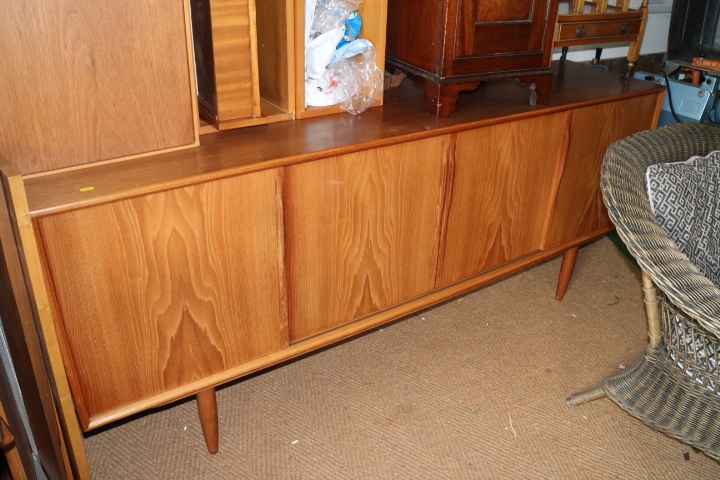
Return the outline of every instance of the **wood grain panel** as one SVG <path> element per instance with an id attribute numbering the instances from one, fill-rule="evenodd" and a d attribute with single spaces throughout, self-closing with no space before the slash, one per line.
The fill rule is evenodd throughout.
<path id="1" fill-rule="evenodd" d="M 555 114 L 540 118 L 536 118 L 458 133 L 453 168 L 452 189 L 449 204 L 446 230 L 438 268 L 437 287 L 441 287 L 501 265 L 539 249 L 560 146 L 562 142 L 563 114 Z"/>
<path id="2" fill-rule="evenodd" d="M 262 99 L 284 111 L 292 111 L 294 107 L 294 58 L 292 50 L 294 38 L 292 34 L 294 15 L 292 0 L 260 0 L 255 2 L 256 6 L 260 94 Z"/>
<path id="3" fill-rule="evenodd" d="M 557 0 L 543 0 L 512 2 L 462 0 L 461 13 L 457 23 L 458 33 L 458 44 L 453 56 L 458 57 L 499 54 L 516 53 L 532 57 L 532 54 L 542 54 L 546 36 L 551 38 L 551 33 L 548 29 L 549 16 L 553 16 L 557 6 Z M 549 66 L 549 55 L 545 67 Z"/>
<path id="4" fill-rule="evenodd" d="M 39 457 L 44 468 L 52 468 L 52 455 L 63 459 L 65 478 L 90 479 L 90 474 L 82 440 L 82 435 L 77 418 L 64 365 L 61 358 L 58 340 L 48 299 L 34 224 L 30 217 L 23 179 L 14 167 L 0 157 L 0 176 L 10 221 L 1 230 L 5 236 L 10 228 L 15 238 L 24 284 L 15 283 L 13 290 L 32 369 L 42 402 L 45 418 L 33 418 L 31 428 L 41 436 L 45 427 L 41 425 L 46 422 L 49 438 L 37 444 Z M 16 263 L 6 256 L 7 267 L 12 281 L 21 282 Z M 24 375 L 29 374 L 26 363 L 20 371 Z M 29 418 L 41 414 L 36 410 L 29 413 Z M 29 298 L 27 303 L 23 300 L 25 287 Z M 62 428 L 60 437 L 55 434 L 58 428 Z M 3 239 L 3 245 L 9 245 L 13 243 Z M 55 478 L 55 472 L 51 471 L 48 476 Z M 49 386 L 45 382 L 45 374 L 50 382 Z M 48 444 L 52 450 L 43 451 Z M 12 317 L 3 319 L 12 322 Z M 63 478 L 62 470 L 58 477 Z"/>
<path id="5" fill-rule="evenodd" d="M 212 20 L 212 33 L 217 101 L 217 119 L 220 121 L 254 116 L 253 107 L 255 101 L 260 102 L 254 95 L 253 74 L 254 65 L 252 55 L 250 35 L 250 13 L 248 0 L 213 0 L 210 5 Z"/>
<path id="6" fill-rule="evenodd" d="M 271 170 L 178 189 L 38 219 L 46 257 L 47 271 L 54 289 L 54 310 L 64 344 L 63 354 L 79 416 L 85 430 L 92 416 L 222 371 L 280 349 L 287 345 L 287 335 L 282 258 L 282 225 L 279 198 L 280 170 Z"/>
<path id="7" fill-rule="evenodd" d="M 477 2 L 476 7 L 475 22 L 513 21 L 529 20 L 532 10 L 532 0 L 521 0 L 509 2 L 501 0 L 484 0 Z"/>
<path id="8" fill-rule="evenodd" d="M 4 368 L 14 368 L 29 426 L 34 437 L 37 457 L 50 480 L 69 478 L 71 473 L 64 445 L 53 440 L 60 438 L 61 434 L 58 428 L 55 408 L 34 320 L 31 303 L 12 226 L 14 217 L 9 210 L 13 198 L 6 180 L 0 183 L 0 320 L 7 343 L 12 365 L 2 365 L 3 370 L 0 374 L 0 400 L 8 417 L 9 424 L 15 434 L 14 446 L 4 450 L 12 469 L 11 455 L 18 457 L 23 467 L 29 472 L 33 470 L 33 450 L 27 438 L 20 411 L 12 394 Z M 5 166 L 0 158 L 0 168 Z M 13 479 L 17 472 L 12 470 Z M 3 170 L 2 177 L 8 173 Z"/>
<path id="9" fill-rule="evenodd" d="M 612 225 L 607 215 L 599 186 L 600 170 L 605 151 L 610 144 L 617 140 L 654 126 L 656 112 L 655 105 L 658 99 L 655 95 L 602 104 L 578 109 L 574 113 L 566 163 L 559 187 L 557 200 L 549 227 L 546 246 L 551 247 L 576 238 L 611 229 Z"/>
<path id="10" fill-rule="evenodd" d="M 448 136 L 409 143 L 287 167 L 285 190 L 290 325 L 292 340 L 300 339 L 383 309 L 430 291 L 433 285 L 445 159 Z"/>
<path id="11" fill-rule="evenodd" d="M 24 174 L 39 172 L 195 144 L 195 97 L 186 34 L 186 2 L 179 0 L 10 0 L 4 2 L 0 23 L 0 86 L 0 152 Z"/>

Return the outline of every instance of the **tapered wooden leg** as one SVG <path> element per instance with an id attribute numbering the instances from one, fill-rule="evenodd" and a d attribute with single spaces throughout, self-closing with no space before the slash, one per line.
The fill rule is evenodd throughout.
<path id="1" fill-rule="evenodd" d="M 579 249 L 579 247 L 575 247 L 565 252 L 563 256 L 556 292 L 556 299 L 561 300 L 563 299 L 570 281 L 576 261 Z"/>
<path id="2" fill-rule="evenodd" d="M 215 388 L 211 387 L 197 393 L 196 396 L 200 420 L 203 433 L 208 451 L 212 454 L 217 453 L 218 449 L 219 439 L 217 407 Z"/>

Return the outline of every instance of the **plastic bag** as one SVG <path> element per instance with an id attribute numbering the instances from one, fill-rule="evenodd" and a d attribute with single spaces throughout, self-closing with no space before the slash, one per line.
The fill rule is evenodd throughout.
<path id="1" fill-rule="evenodd" d="M 306 76 L 309 78 L 318 79 L 324 74 L 327 66 L 332 60 L 336 53 L 336 47 L 339 41 L 343 38 L 344 32 L 343 28 L 339 27 L 322 34 L 309 41 L 307 45 L 305 62 L 306 70 Z"/>
<path id="2" fill-rule="evenodd" d="M 363 54 L 348 58 L 342 59 L 330 65 L 328 69 L 331 78 L 337 82 L 334 91 L 336 98 L 340 100 L 340 108 L 354 115 L 361 113 L 370 107 L 383 96 L 383 72 L 375 65 L 376 52 L 371 43 L 367 42 L 366 48 Z"/>
<path id="3" fill-rule="evenodd" d="M 358 12 L 354 11 L 350 12 L 349 16 L 345 24 L 345 30 L 343 38 L 338 45 L 338 48 L 357 39 L 359 37 L 362 26 L 362 19 Z"/>
<path id="4" fill-rule="evenodd" d="M 315 7 L 313 16 L 312 29 L 317 32 L 324 33 L 339 27 L 343 27 L 348 19 L 351 12 L 357 9 L 362 0 L 317 0 Z"/>

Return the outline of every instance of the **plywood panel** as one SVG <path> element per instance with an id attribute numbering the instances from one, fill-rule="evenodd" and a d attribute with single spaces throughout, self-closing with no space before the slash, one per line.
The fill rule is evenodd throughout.
<path id="1" fill-rule="evenodd" d="M 278 169 L 182 188 L 38 219 L 46 257 L 47 271 L 53 285 L 56 317 L 64 342 L 63 355 L 83 428 L 94 415 L 222 371 L 285 347 L 287 340 L 282 253 L 282 227 L 279 197 L 280 178 Z"/>
<path id="2" fill-rule="evenodd" d="M 289 306 L 292 340 L 300 339 L 415 297 L 432 289 L 435 266 L 447 136 L 428 139 L 287 167 L 285 187 L 289 290 Z"/>
<path id="3" fill-rule="evenodd" d="M 186 2 L 179 0 L 109 0 L 10 0 L 4 2 L 0 23 L 0 86 L 0 152 L 24 174 L 33 173 L 189 145 L 195 142 L 194 96 L 186 33 Z"/>
<path id="4" fill-rule="evenodd" d="M 611 102 L 579 109 L 574 112 L 567 158 L 559 188 L 557 200 L 548 232 L 546 246 L 551 247 L 578 238 L 613 228 L 607 215 L 599 185 L 600 169 L 605 151 L 610 144 L 619 139 L 654 126 L 657 97 L 652 95 Z"/>
<path id="5" fill-rule="evenodd" d="M 438 270 L 438 288 L 498 266 L 539 249 L 562 137 L 563 114 L 545 116 L 459 133 L 457 137 L 451 195 L 448 208 L 447 227 Z"/>

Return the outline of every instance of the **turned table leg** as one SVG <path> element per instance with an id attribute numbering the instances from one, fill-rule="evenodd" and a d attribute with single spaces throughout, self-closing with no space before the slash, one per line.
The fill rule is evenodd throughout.
<path id="1" fill-rule="evenodd" d="M 561 265 L 556 292 L 556 299 L 561 300 L 563 299 L 572 275 L 579 249 L 579 247 L 574 247 L 564 253 Z"/>
<path id="2" fill-rule="evenodd" d="M 197 393 L 196 396 L 200 420 L 203 433 L 208 451 L 212 454 L 217 453 L 219 440 L 218 421 L 216 396 L 214 387 L 210 387 Z"/>

